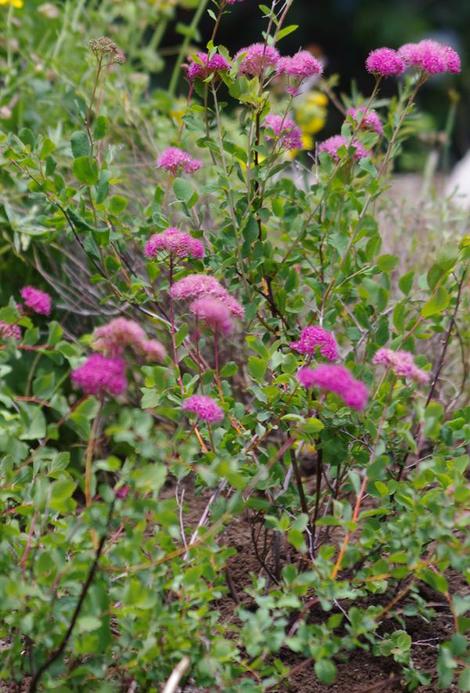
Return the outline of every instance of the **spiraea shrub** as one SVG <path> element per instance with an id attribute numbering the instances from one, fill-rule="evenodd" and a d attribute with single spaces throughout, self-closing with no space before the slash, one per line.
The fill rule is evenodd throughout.
<path id="1" fill-rule="evenodd" d="M 260 7 L 260 41 L 231 55 L 216 39 L 220 22 L 229 22 L 235 0 L 193 3 L 194 17 L 182 31 L 182 44 L 168 89 L 156 88 L 164 62 L 163 40 L 177 3 L 122 2 L 43 4 L 13 0 L 3 3 L 1 146 L 0 267 L 0 681 L 23 690 L 163 690 L 245 691 L 292 690 L 298 675 L 311 671 L 311 686 L 334 684 L 338 669 L 359 657 L 390 659 L 391 683 L 409 691 L 424 685 L 470 691 L 469 617 L 468 358 L 468 238 L 444 227 L 437 252 L 430 252 L 425 239 L 405 258 L 383 252 L 378 220 L 383 199 L 388 199 L 394 162 L 416 127 L 419 90 L 437 74 L 451 83 L 461 66 L 455 50 L 431 40 L 373 51 L 365 60 L 371 92 L 340 100 L 322 63 L 305 50 L 286 56 L 282 40 L 296 29 L 287 23 L 292 0 Z M 344 116 L 341 132 L 307 145 L 296 108 L 313 83 L 320 98 L 331 98 Z M 212 37 L 198 38 L 197 23 L 207 9 L 213 21 Z M 424 641 L 432 651 L 432 667 L 418 659 Z M 409 249 L 413 227 L 396 229 Z M 444 613 L 447 630 L 428 631 Z"/>

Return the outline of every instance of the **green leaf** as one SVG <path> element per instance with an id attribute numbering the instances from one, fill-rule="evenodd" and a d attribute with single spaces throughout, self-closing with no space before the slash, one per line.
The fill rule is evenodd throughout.
<path id="1" fill-rule="evenodd" d="M 73 163 L 73 173 L 80 182 L 90 186 L 97 184 L 99 177 L 99 172 L 97 163 L 95 159 L 87 156 L 79 156 Z"/>
<path id="2" fill-rule="evenodd" d="M 254 379 L 258 381 L 263 381 L 264 377 L 267 367 L 267 363 L 265 359 L 253 356 L 250 356 L 248 360 L 248 370 L 250 374 Z"/>
<path id="3" fill-rule="evenodd" d="M 314 669 L 317 676 L 321 683 L 327 684 L 331 684 L 335 681 L 336 675 L 336 666 L 331 660 L 321 659 L 315 663 Z"/>
<path id="4" fill-rule="evenodd" d="M 422 317 L 426 318 L 442 313 L 448 306 L 450 302 L 450 296 L 448 292 L 444 287 L 439 287 L 435 293 L 424 305 L 421 310 Z"/>
<path id="5" fill-rule="evenodd" d="M 71 145 L 72 153 L 75 159 L 82 157 L 88 157 L 91 153 L 89 140 L 87 134 L 82 131 L 77 131 L 72 134 L 70 141 Z"/>
<path id="6" fill-rule="evenodd" d="M 289 25 L 277 33 L 276 39 L 279 41 L 285 37 L 296 31 L 298 29 L 298 25 Z"/>
<path id="7" fill-rule="evenodd" d="M 138 489 L 155 493 L 159 491 L 165 481 L 166 475 L 166 469 L 163 464 L 153 463 L 154 464 L 149 464 L 133 472 L 133 478 Z"/>
<path id="8" fill-rule="evenodd" d="M 399 282 L 398 282 L 400 290 L 407 296 L 411 290 L 413 284 L 414 276 L 414 272 L 408 272 L 400 278 Z"/>
<path id="9" fill-rule="evenodd" d="M 173 184 L 173 188 L 177 199 L 183 202 L 188 203 L 192 197 L 194 191 L 191 183 L 184 179 L 180 178 L 176 178 Z"/>
<path id="10" fill-rule="evenodd" d="M 93 135 L 95 140 L 99 140 L 103 139 L 106 135 L 108 130 L 108 121 L 106 117 L 102 115 L 97 117 L 94 127 Z"/>
<path id="11" fill-rule="evenodd" d="M 392 271 L 398 264 L 399 260 L 396 256 L 389 254 L 384 254 L 377 259 L 377 267 L 383 272 L 387 273 Z"/>
<path id="12" fill-rule="evenodd" d="M 117 215 L 124 211 L 128 204 L 128 200 L 124 197 L 119 195 L 115 195 L 110 198 L 109 202 L 109 206 L 110 210 L 113 214 Z"/>

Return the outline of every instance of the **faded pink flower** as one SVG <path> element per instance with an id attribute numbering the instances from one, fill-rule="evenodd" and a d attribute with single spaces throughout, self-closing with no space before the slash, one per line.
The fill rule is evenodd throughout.
<path id="1" fill-rule="evenodd" d="M 339 161 L 340 157 L 338 151 L 343 146 L 347 148 L 351 147 L 355 149 L 353 157 L 358 160 L 367 157 L 372 153 L 365 149 L 365 148 L 360 141 L 355 139 L 350 142 L 347 138 L 341 135 L 335 135 L 323 141 L 319 146 L 319 151 L 324 152 L 331 156 L 335 161 Z"/>
<path id="2" fill-rule="evenodd" d="M 282 147 L 288 150 L 293 150 L 302 148 L 302 134 L 300 129 L 292 119 L 290 118 L 272 114 L 267 116 L 264 121 L 263 126 L 273 131 L 275 138 L 270 135 L 266 135 L 267 139 L 277 139 L 281 147 Z"/>
<path id="3" fill-rule="evenodd" d="M 83 365 L 73 370 L 71 374 L 71 380 L 87 394 L 94 395 L 105 395 L 103 394 L 120 395 L 127 389 L 126 368 L 124 360 L 120 358 L 109 358 L 99 354 L 92 354 L 87 359 Z"/>
<path id="4" fill-rule="evenodd" d="M 364 409 L 367 403 L 368 397 L 368 390 L 364 383 L 354 378 L 348 369 L 341 365 L 321 365 L 316 368 L 312 369 L 306 366 L 300 369 L 297 374 L 297 378 L 302 386 L 307 388 L 316 387 L 323 389 L 336 394 L 344 401 L 346 405 L 359 411 Z"/>
<path id="5" fill-rule="evenodd" d="M 375 110 L 367 110 L 365 106 L 360 106 L 358 107 L 352 107 L 347 110 L 347 115 L 352 117 L 360 126 L 361 128 L 375 131 L 379 135 L 383 135 L 383 127 L 380 118 Z"/>
<path id="6" fill-rule="evenodd" d="M 406 66 L 415 68 L 431 74 L 438 74 L 446 72 L 457 73 L 461 72 L 461 62 L 458 53 L 451 47 L 430 39 L 426 39 L 416 43 L 408 43 L 400 47 L 399 54 Z"/>
<path id="7" fill-rule="evenodd" d="M 190 257 L 199 259 L 203 258 L 205 253 L 203 243 L 189 234 L 182 231 L 176 227 L 170 227 L 161 233 L 152 235 L 145 245 L 144 253 L 149 258 L 153 258 L 160 252 L 166 252 L 174 256 L 181 258 L 186 258 Z"/>
<path id="8" fill-rule="evenodd" d="M 244 0 L 226 0 L 226 2 L 228 5 L 232 5 L 236 3 L 237 2 L 241 2 Z"/>
<path id="9" fill-rule="evenodd" d="M 263 43 L 255 43 L 238 51 L 234 60 L 241 58 L 239 69 L 240 74 L 245 74 L 251 76 L 260 76 L 267 68 L 275 68 L 279 59 L 279 53 L 275 47 L 267 45 Z"/>
<path id="10" fill-rule="evenodd" d="M 209 75 L 226 71 L 230 69 L 230 64 L 225 57 L 220 54 L 216 53 L 210 56 L 206 53 L 198 52 L 189 64 L 186 71 L 189 79 L 191 80 L 198 79 L 206 79 Z"/>
<path id="11" fill-rule="evenodd" d="M 339 358 L 337 343 L 332 333 L 319 326 L 308 326 L 302 330 L 299 340 L 295 341 L 290 344 L 291 348 L 302 354 L 313 356 L 318 348 L 321 355 L 327 359 L 333 361 Z"/>
<path id="12" fill-rule="evenodd" d="M 227 307 L 232 315 L 241 318 L 244 316 L 244 309 L 233 296 L 230 295 L 224 287 L 220 284 L 216 278 L 208 275 L 198 274 L 191 274 L 179 280 L 171 287 L 170 292 L 171 297 L 175 300 L 181 300 L 196 299 L 203 296 L 211 296 L 217 299 Z"/>
<path id="13" fill-rule="evenodd" d="M 405 69 L 405 64 L 398 52 L 392 49 L 383 47 L 372 51 L 369 55 L 366 61 L 366 69 L 371 73 L 383 77 L 397 76 L 402 74 Z"/>
<path id="14" fill-rule="evenodd" d="M 135 321 L 120 317 L 110 321 L 109 323 L 96 329 L 93 334 L 93 348 L 104 353 L 108 356 L 116 357 L 122 355 L 126 347 L 132 348 L 135 353 L 142 355 L 148 360 L 155 360 L 160 361 L 164 359 L 166 354 L 164 346 L 156 340 L 148 340 L 145 332 L 141 326 Z"/>
<path id="15" fill-rule="evenodd" d="M 20 293 L 25 305 L 26 306 L 35 313 L 47 316 L 50 314 L 52 307 L 52 301 L 51 297 L 48 293 L 30 286 L 26 286 L 21 289 Z"/>
<path id="16" fill-rule="evenodd" d="M 377 365 L 383 365 L 392 370 L 396 375 L 410 378 L 420 383 L 425 383 L 429 381 L 430 374 L 417 367 L 414 362 L 414 357 L 410 352 L 402 351 L 395 351 L 385 348 L 381 348 L 375 354 L 372 362 Z"/>
<path id="17" fill-rule="evenodd" d="M 227 334 L 231 332 L 233 328 L 233 324 L 229 308 L 219 300 L 210 296 L 203 296 L 194 301 L 190 306 L 190 310 L 197 319 L 202 322 L 215 331 Z"/>
<path id="18" fill-rule="evenodd" d="M 292 56 L 286 56 L 279 59 L 276 66 L 276 71 L 278 75 L 284 75 L 296 78 L 299 82 L 310 77 L 321 74 L 323 69 L 322 64 L 308 51 L 304 50 L 299 52 Z"/>
<path id="19" fill-rule="evenodd" d="M 223 420 L 224 416 L 224 413 L 215 400 L 208 396 L 202 395 L 193 395 L 184 401 L 182 405 L 182 409 L 187 412 L 193 413 L 202 420 L 208 423 L 217 423 Z"/>
<path id="20" fill-rule="evenodd" d="M 0 321 L 0 339 L 13 339 L 20 342 L 22 335 L 21 328 L 17 325 L 7 323 L 3 321 Z"/>
<path id="21" fill-rule="evenodd" d="M 157 160 L 157 167 L 162 168 L 169 172 L 173 175 L 177 175 L 183 171 L 187 173 L 193 173 L 199 170 L 203 163 L 199 160 L 192 158 L 190 154 L 179 148 L 175 147 L 169 147 L 164 150 Z"/>

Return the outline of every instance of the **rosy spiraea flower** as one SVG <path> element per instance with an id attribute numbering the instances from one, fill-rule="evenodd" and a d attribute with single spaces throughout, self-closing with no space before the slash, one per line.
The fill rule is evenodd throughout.
<path id="1" fill-rule="evenodd" d="M 418 69 L 431 75 L 449 72 L 455 74 L 461 72 L 461 63 L 459 55 L 453 48 L 449 46 L 430 39 L 426 39 L 416 43 L 411 43 L 405 44 L 399 48 L 398 52 L 406 66 Z"/>
<path id="2" fill-rule="evenodd" d="M 176 227 L 170 227 L 161 233 L 153 234 L 148 240 L 145 245 L 144 254 L 149 258 L 154 258 L 159 252 L 165 252 L 174 257 L 183 258 L 193 258 L 200 259 L 204 257 L 205 252 L 203 243 L 189 234 Z"/>
<path id="3" fill-rule="evenodd" d="M 168 147 L 162 152 L 157 161 L 157 167 L 167 171 L 173 175 L 177 175 L 182 172 L 193 173 L 197 171 L 202 167 L 202 163 L 200 160 L 192 158 L 190 154 L 180 148 L 174 147 Z"/>
<path id="4" fill-rule="evenodd" d="M 302 134 L 300 129 L 292 119 L 278 115 L 271 114 L 266 117 L 263 123 L 264 127 L 273 131 L 274 137 L 271 134 L 266 136 L 267 139 L 276 139 L 281 147 L 288 150 L 302 149 Z"/>
<path id="5" fill-rule="evenodd" d="M 430 375 L 415 365 L 413 356 L 410 352 L 404 351 L 395 351 L 385 348 L 381 348 L 375 354 L 372 362 L 376 365 L 383 365 L 392 370 L 397 375 L 412 379 L 420 383 L 424 383 L 428 382 Z"/>
<path id="6" fill-rule="evenodd" d="M 347 110 L 347 115 L 352 117 L 355 122 L 360 125 L 360 128 L 366 129 L 374 131 L 379 135 L 383 135 L 383 127 L 379 116 L 376 111 L 371 109 L 367 110 L 365 106 L 361 106 L 357 107 L 352 107 Z"/>
<path id="7" fill-rule="evenodd" d="M 291 348 L 302 354 L 310 356 L 314 356 L 317 349 L 324 358 L 333 361 L 339 358 L 337 343 L 332 333 L 319 326 L 308 326 L 301 331 L 299 340 L 295 341 L 290 344 Z"/>
<path id="8" fill-rule="evenodd" d="M 279 59 L 276 66 L 276 73 L 279 75 L 284 75 L 295 78 L 298 82 L 310 77 L 321 74 L 323 69 L 322 64 L 308 51 L 304 50 L 299 52 L 292 56 L 284 56 Z"/>
<path id="9" fill-rule="evenodd" d="M 229 308 L 216 298 L 209 296 L 202 296 L 191 303 L 190 310 L 197 319 L 205 324 L 215 332 L 219 332 L 223 334 L 229 334 L 233 328 L 233 324 Z"/>
<path id="10" fill-rule="evenodd" d="M 177 301 L 181 300 L 196 299 L 205 296 L 210 296 L 218 300 L 227 307 L 231 314 L 236 317 L 243 318 L 244 314 L 244 309 L 238 302 L 219 282 L 216 278 L 208 275 L 198 274 L 190 274 L 178 281 L 170 288 L 170 296 Z"/>
<path id="11" fill-rule="evenodd" d="M 93 334 L 93 348 L 111 357 L 122 356 L 126 347 L 132 348 L 134 352 L 145 357 L 149 361 L 161 361 L 165 358 L 166 352 L 164 346 L 156 340 L 148 340 L 145 332 L 141 326 L 134 321 L 119 317 L 96 329 Z"/>
<path id="12" fill-rule="evenodd" d="M 104 356 L 100 354 L 91 354 L 84 363 L 84 364 L 72 371 L 71 378 L 75 385 L 82 389 L 85 394 L 102 396 L 105 394 L 116 395 L 120 395 L 127 389 L 126 368 L 124 360 L 118 357 L 110 358 Z"/>
<path id="13" fill-rule="evenodd" d="M 236 60 L 240 58 L 239 73 L 251 76 L 260 76 L 267 68 L 275 68 L 279 59 L 279 53 L 275 47 L 261 43 L 255 43 L 238 51 L 235 57 Z"/>
<path id="14" fill-rule="evenodd" d="M 20 342 L 22 335 L 21 328 L 17 325 L 7 323 L 3 321 L 0 321 L 0 340 L 12 339 Z"/>
<path id="15" fill-rule="evenodd" d="M 392 49 L 384 47 L 371 51 L 366 61 L 366 69 L 372 74 L 382 77 L 400 76 L 405 70 L 405 64 L 398 52 Z"/>
<path id="16" fill-rule="evenodd" d="M 341 365 L 321 365 L 314 369 L 304 365 L 297 373 L 297 379 L 302 386 L 307 388 L 316 387 L 334 393 L 340 397 L 348 407 L 360 411 L 364 409 L 367 403 L 368 397 L 368 389 L 364 383 L 354 378 L 348 369 Z"/>
<path id="17" fill-rule="evenodd" d="M 350 141 L 345 137 L 341 135 L 335 135 L 323 141 L 319 146 L 319 152 L 325 152 L 336 161 L 340 161 L 339 148 L 344 147 L 348 148 L 350 147 L 354 149 L 353 157 L 358 160 L 365 157 L 370 156 L 370 152 L 366 149 L 359 140 L 354 139 Z"/>
<path id="18" fill-rule="evenodd" d="M 26 286 L 21 289 L 20 293 L 26 307 L 38 314 L 47 316 L 50 314 L 52 307 L 52 300 L 50 295 L 43 291 L 30 286 Z"/>
<path id="19" fill-rule="evenodd" d="M 230 64 L 225 57 L 220 54 L 216 53 L 210 56 L 206 53 L 202 52 L 198 52 L 188 65 L 186 71 L 189 80 L 201 79 L 205 79 L 212 74 L 215 74 L 230 70 Z"/>
<path id="20" fill-rule="evenodd" d="M 223 411 L 213 398 L 203 395 L 192 395 L 182 403 L 182 408 L 185 412 L 189 412 L 195 414 L 200 419 L 209 424 L 218 423 L 224 419 L 224 413 Z"/>
<path id="21" fill-rule="evenodd" d="M 226 0 L 226 2 L 228 5 L 232 5 L 236 3 L 237 2 L 241 2 L 244 0 Z"/>

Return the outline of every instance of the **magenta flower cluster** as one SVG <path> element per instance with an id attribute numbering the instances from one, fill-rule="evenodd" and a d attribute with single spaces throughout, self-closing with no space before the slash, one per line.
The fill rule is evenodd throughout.
<path id="1" fill-rule="evenodd" d="M 216 278 L 208 275 L 198 274 L 190 274 L 178 281 L 170 288 L 170 294 L 173 299 L 178 301 L 181 300 L 196 299 L 206 295 L 214 298 L 227 307 L 232 315 L 239 318 L 243 318 L 244 314 L 244 309 L 238 302 L 219 282 Z"/>
<path id="2" fill-rule="evenodd" d="M 265 128 L 269 128 L 274 133 L 274 137 L 268 134 L 266 137 L 268 140 L 273 139 L 277 140 L 281 148 L 291 150 L 300 149 L 302 146 L 302 135 L 300 129 L 291 118 L 281 116 L 272 114 L 267 116 L 264 121 L 263 124 Z"/>
<path id="3" fill-rule="evenodd" d="M 192 395 L 183 402 L 182 409 L 187 412 L 195 414 L 200 419 L 209 424 L 218 423 L 224 419 L 224 413 L 223 411 L 213 398 L 205 395 Z"/>
<path id="4" fill-rule="evenodd" d="M 205 79 L 211 75 L 230 70 L 230 64 L 225 57 L 220 54 L 216 53 L 212 55 L 202 52 L 198 52 L 194 58 L 190 62 L 186 70 L 188 77 L 191 81 L 197 79 Z"/>
<path id="5" fill-rule="evenodd" d="M 311 357 L 314 356 L 317 350 L 322 356 L 330 361 L 336 361 L 339 357 L 337 343 L 332 333 L 319 326 L 309 326 L 301 330 L 300 339 L 290 344 L 291 348 L 300 353 Z"/>
<path id="6" fill-rule="evenodd" d="M 447 72 L 458 74 L 461 70 L 461 62 L 458 53 L 451 47 L 430 39 L 426 39 L 418 43 L 409 43 L 402 46 L 397 51 L 386 47 L 373 50 L 369 55 L 366 61 L 366 67 L 369 72 L 379 77 L 400 76 L 408 67 L 417 69 L 429 75 L 439 74 Z"/>
<path id="7" fill-rule="evenodd" d="M 321 74 L 323 69 L 321 63 L 309 52 L 304 50 L 299 52 L 292 56 L 284 56 L 279 59 L 276 66 L 276 73 L 279 75 L 286 75 L 301 80 Z"/>
<path id="8" fill-rule="evenodd" d="M 168 147 L 162 152 L 157 161 L 157 166 L 176 176 L 182 172 L 193 173 L 199 170 L 202 166 L 202 162 L 198 159 L 194 159 L 188 152 L 176 147 Z"/>
<path id="9" fill-rule="evenodd" d="M 241 48 L 235 56 L 235 60 L 240 59 L 239 69 L 239 73 L 250 76 L 260 76 L 263 72 L 269 68 L 276 68 L 280 55 L 278 51 L 275 47 L 262 43 L 255 43 L 247 47 Z"/>
<path id="10" fill-rule="evenodd" d="M 377 365 L 383 365 L 393 371 L 396 375 L 411 379 L 421 383 L 426 383 L 429 379 L 429 374 L 416 366 L 413 355 L 409 352 L 405 351 L 396 351 L 386 348 L 380 348 L 373 357 L 373 363 Z"/>
<path id="11" fill-rule="evenodd" d="M 126 368 L 124 360 L 118 357 L 111 358 L 98 354 L 92 354 L 86 360 L 83 365 L 73 370 L 71 376 L 72 381 L 87 394 L 92 395 L 104 395 L 105 393 L 116 396 L 121 394 L 127 389 Z"/>
<path id="12" fill-rule="evenodd" d="M 52 300 L 49 294 L 43 291 L 30 286 L 25 286 L 20 292 L 22 298 L 25 306 L 34 312 L 38 314 L 46 316 L 50 315 L 52 308 Z"/>
<path id="13" fill-rule="evenodd" d="M 0 321 L 0 339 L 12 339 L 20 342 L 22 335 L 21 328 L 17 325 L 7 323 L 3 321 Z"/>
<path id="14" fill-rule="evenodd" d="M 183 258 L 191 258 L 200 259 L 204 257 L 205 252 L 203 243 L 189 234 L 176 227 L 170 227 L 161 233 L 152 235 L 145 245 L 144 254 L 149 258 L 155 258 L 160 252 L 165 252 L 174 257 Z"/>
<path id="15" fill-rule="evenodd" d="M 166 355 L 166 351 L 163 345 L 155 339 L 147 339 L 146 333 L 140 325 L 134 321 L 119 317 L 96 329 L 93 334 L 93 348 L 109 356 L 115 357 L 123 354 L 126 347 L 130 347 L 137 354 L 142 355 L 148 360 L 152 360 L 163 361 Z"/>
<path id="16" fill-rule="evenodd" d="M 370 156 L 371 153 L 365 148 L 359 140 L 355 139 L 350 141 L 342 135 L 335 135 L 323 141 L 319 146 L 319 151 L 327 154 L 336 161 L 340 160 L 339 150 L 343 147 L 349 148 L 350 147 L 354 149 L 353 157 L 357 160 Z"/>
<path id="17" fill-rule="evenodd" d="M 368 109 L 364 106 L 357 107 L 352 107 L 347 110 L 347 115 L 351 117 L 362 129 L 366 129 L 374 131 L 379 135 L 383 135 L 383 128 L 381 120 L 376 111 L 372 109 Z"/>
<path id="18" fill-rule="evenodd" d="M 202 296 L 191 303 L 190 310 L 197 320 L 205 324 L 215 332 L 219 332 L 223 334 L 229 334 L 233 328 L 233 323 L 229 308 L 216 298 L 209 296 Z"/>
<path id="19" fill-rule="evenodd" d="M 343 400 L 346 405 L 358 411 L 363 410 L 367 404 L 368 396 L 368 390 L 365 384 L 354 378 L 348 369 L 341 365 L 329 365 L 323 364 L 314 369 L 304 365 L 297 373 L 297 378 L 299 382 L 303 387 L 308 388 L 316 387 L 336 394 Z"/>

